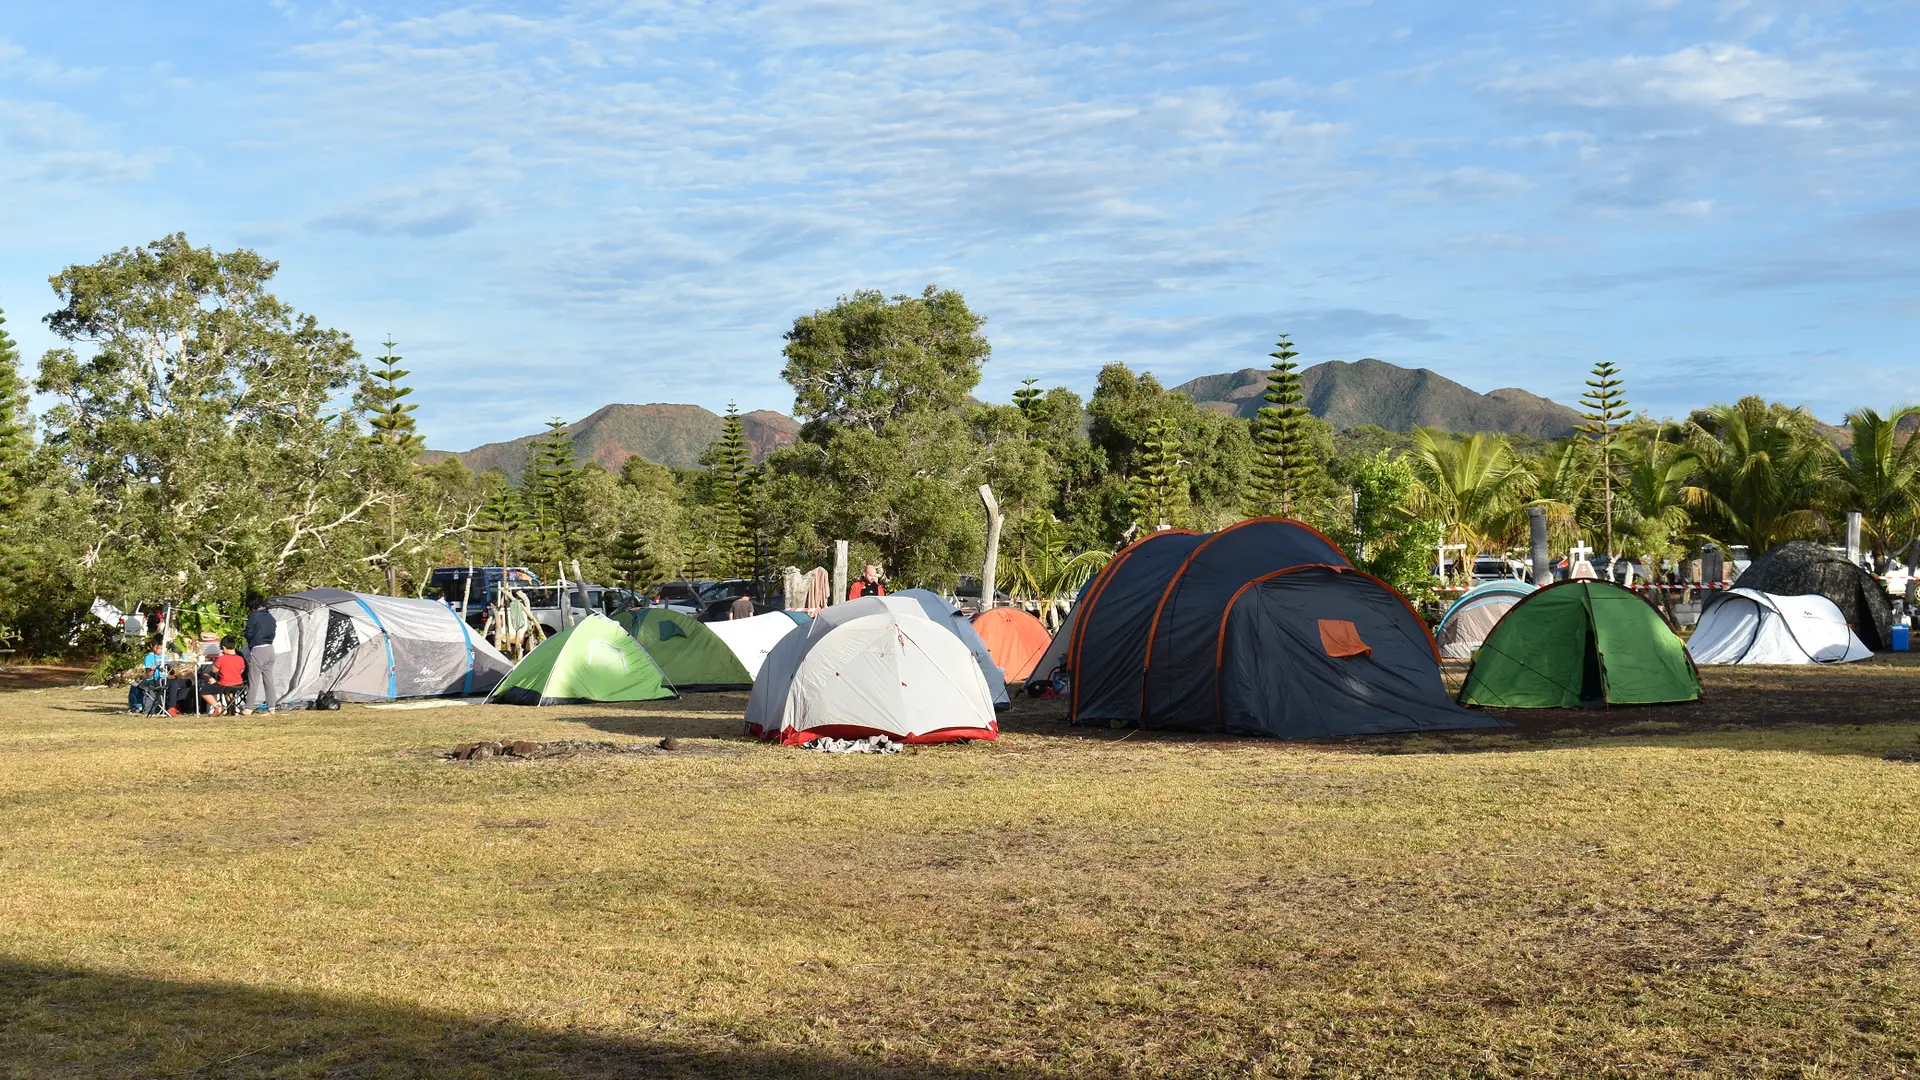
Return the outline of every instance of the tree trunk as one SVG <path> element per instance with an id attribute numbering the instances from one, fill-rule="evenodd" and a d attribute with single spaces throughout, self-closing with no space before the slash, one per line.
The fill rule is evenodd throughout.
<path id="1" fill-rule="evenodd" d="M 835 540 L 834 545 L 834 562 L 832 578 L 832 596 L 830 602 L 834 604 L 844 603 L 847 599 L 848 577 L 849 542 L 845 540 Z"/>
<path id="2" fill-rule="evenodd" d="M 990 611 L 994 604 L 999 541 L 1002 529 L 1003 519 L 1000 509 L 989 485 L 983 483 L 978 490 L 986 510 L 988 523 L 985 555 L 982 569 L 980 611 Z"/>

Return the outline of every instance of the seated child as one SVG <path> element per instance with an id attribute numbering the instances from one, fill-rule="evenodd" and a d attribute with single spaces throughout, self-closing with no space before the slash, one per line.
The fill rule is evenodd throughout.
<path id="1" fill-rule="evenodd" d="M 214 680 L 212 684 L 202 683 L 203 701 L 209 713 L 216 711 L 216 693 L 220 691 L 234 691 L 244 686 L 245 660 L 239 653 L 238 640 L 231 635 L 221 639 L 219 643 L 221 652 L 212 662 Z"/>
<path id="2" fill-rule="evenodd" d="M 160 636 L 156 634 L 149 641 L 147 651 L 142 661 L 142 677 L 131 686 L 129 696 L 129 710 L 135 712 L 145 711 L 147 688 L 141 684 L 155 676 L 164 663 L 163 646 Z"/>

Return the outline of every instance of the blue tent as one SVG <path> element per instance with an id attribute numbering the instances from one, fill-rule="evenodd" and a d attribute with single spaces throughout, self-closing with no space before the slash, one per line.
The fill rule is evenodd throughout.
<path id="1" fill-rule="evenodd" d="M 1450 606 L 1435 630 L 1435 638 L 1443 659 L 1469 659 L 1506 612 L 1537 588 L 1530 583 L 1514 579 L 1498 579 L 1475 586 L 1462 595 Z"/>

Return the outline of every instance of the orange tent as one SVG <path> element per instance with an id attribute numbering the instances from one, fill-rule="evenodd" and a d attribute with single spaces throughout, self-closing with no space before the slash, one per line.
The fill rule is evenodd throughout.
<path id="1" fill-rule="evenodd" d="M 1021 683 L 1028 679 L 1036 662 L 1047 650 L 1052 640 L 1045 627 L 1037 618 L 1017 608 L 996 608 L 973 617 L 972 625 L 990 652 L 996 664 L 1001 668 L 1008 683 Z"/>

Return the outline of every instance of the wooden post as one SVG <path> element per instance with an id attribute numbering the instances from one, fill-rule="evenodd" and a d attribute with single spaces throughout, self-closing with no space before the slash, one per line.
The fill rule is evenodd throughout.
<path id="1" fill-rule="evenodd" d="M 986 510 L 988 523 L 986 545 L 981 581 L 981 597 L 979 610 L 983 612 L 991 610 L 994 604 L 997 567 L 998 547 L 1004 519 L 989 485 L 983 484 L 977 489 Z"/>
<path id="2" fill-rule="evenodd" d="M 557 564 L 558 583 L 556 587 L 557 597 L 557 605 L 559 609 L 561 625 L 559 629 L 564 630 L 572 625 L 570 601 L 568 594 L 568 582 L 564 564 Z"/>
<path id="3" fill-rule="evenodd" d="M 1846 515 L 1846 547 L 1848 560 L 1857 566 L 1860 565 L 1862 540 L 1862 514 L 1858 511 L 1848 511 Z"/>
<path id="4" fill-rule="evenodd" d="M 590 595 L 587 590 L 583 574 L 577 558 L 570 561 L 574 576 L 574 583 L 578 593 L 583 620 L 593 609 Z"/>
<path id="5" fill-rule="evenodd" d="M 832 578 L 832 596 L 829 603 L 837 604 L 846 602 L 848 589 L 848 576 L 849 542 L 844 540 L 835 540 L 834 545 L 834 564 Z"/>
<path id="6" fill-rule="evenodd" d="M 1532 564 L 1532 583 L 1537 586 L 1545 586 L 1553 582 L 1548 539 L 1548 531 L 1544 507 L 1529 507 L 1530 553 Z"/>

